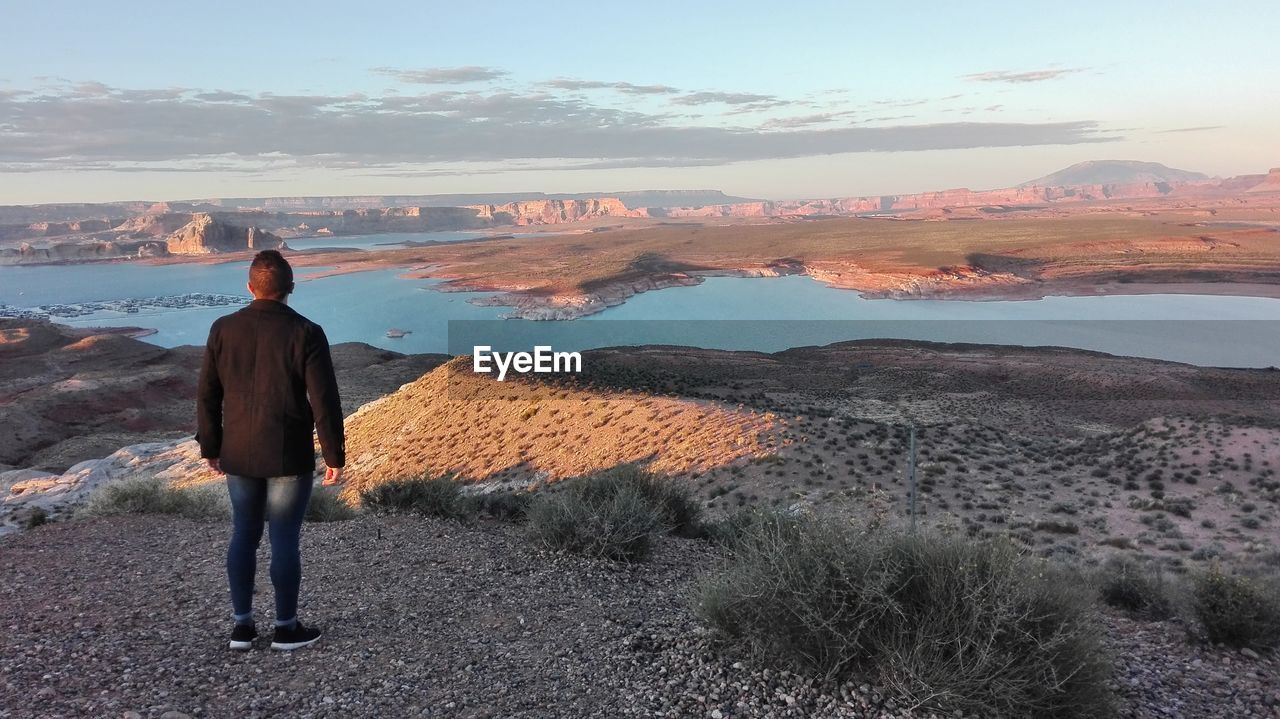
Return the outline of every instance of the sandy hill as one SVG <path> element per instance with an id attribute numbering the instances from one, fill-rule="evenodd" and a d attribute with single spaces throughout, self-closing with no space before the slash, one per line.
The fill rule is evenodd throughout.
<path id="1" fill-rule="evenodd" d="M 470 372 L 470 357 L 459 357 L 381 399 L 364 406 L 347 421 L 350 492 L 393 478 L 452 473 L 471 480 L 507 480 L 520 483 L 559 479 L 631 462 L 642 462 L 663 473 L 689 476 L 768 452 L 781 444 L 776 418 L 767 414 L 696 399 L 651 395 L 624 389 L 559 387 L 509 380 L 503 383 Z"/>

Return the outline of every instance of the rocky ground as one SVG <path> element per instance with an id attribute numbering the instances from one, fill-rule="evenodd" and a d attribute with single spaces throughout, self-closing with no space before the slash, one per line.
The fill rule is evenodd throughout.
<path id="1" fill-rule="evenodd" d="M 305 576 L 302 617 L 325 627 L 326 635 L 317 646 L 288 655 L 265 649 L 265 638 L 247 655 L 225 649 L 229 621 L 222 559 L 228 532 L 224 524 L 153 516 L 69 521 L 0 539 L 0 717 L 138 716 L 199 717 L 915 717 L 932 716 L 856 681 L 833 684 L 760 668 L 714 646 L 689 609 L 693 583 L 718 560 L 714 546 L 694 540 L 663 539 L 650 562 L 628 566 L 547 553 L 531 548 L 514 525 L 492 522 L 468 526 L 438 520 L 374 518 L 307 526 L 304 535 Z M 1280 661 L 1187 643 L 1179 626 L 1110 617 L 1110 646 L 1117 659 L 1115 686 L 1125 717 L 1280 717 Z M 268 626 L 271 593 L 264 562 L 259 565 L 259 626 Z"/>

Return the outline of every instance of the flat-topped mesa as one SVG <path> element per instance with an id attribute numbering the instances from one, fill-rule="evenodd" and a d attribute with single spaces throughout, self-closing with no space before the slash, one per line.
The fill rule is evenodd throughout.
<path id="1" fill-rule="evenodd" d="M 1248 193 L 1272 192 L 1280 192 L 1280 168 L 1272 168 L 1263 178 L 1261 182 L 1247 190 Z"/>
<path id="2" fill-rule="evenodd" d="M 216 220 L 207 213 L 195 213 L 188 224 L 168 235 L 166 242 L 169 252 L 173 254 L 205 254 L 267 249 L 285 249 L 285 244 L 278 236 L 254 226 L 242 227 L 232 225 Z"/>
<path id="3" fill-rule="evenodd" d="M 1065 202 L 1078 202 L 1119 198 L 1139 198 L 1164 196 L 1182 186 L 1151 182 L 1118 185 L 1044 186 L 1031 185 L 990 190 L 972 190 L 964 188 L 914 194 L 755 202 L 683 208 L 650 208 L 650 215 L 677 218 L 805 216 L 845 216 L 866 213 L 991 206 L 1031 206 Z"/>
<path id="4" fill-rule="evenodd" d="M 469 206 L 477 211 L 479 219 L 498 225 L 539 225 L 567 223 L 598 217 L 646 217 L 650 214 L 644 209 L 629 210 L 619 198 L 593 198 L 591 199 L 567 200 L 552 199 L 510 202 L 500 205 L 483 205 Z"/>

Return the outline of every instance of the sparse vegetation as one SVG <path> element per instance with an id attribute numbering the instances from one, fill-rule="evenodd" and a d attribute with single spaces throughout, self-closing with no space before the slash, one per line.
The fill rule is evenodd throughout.
<path id="1" fill-rule="evenodd" d="M 1091 598 L 1079 586 L 1050 565 L 1022 557 L 1007 544 L 974 542 L 928 535 L 908 536 L 884 530 L 862 531 L 825 521 L 796 522 L 765 516 L 752 523 L 732 549 L 727 566 L 701 584 L 697 606 L 699 614 L 724 640 L 766 662 L 810 673 L 866 677 L 907 698 L 981 716 L 1092 717 L 1110 713 L 1110 699 L 1103 685 L 1110 671 Z"/>
<path id="2" fill-rule="evenodd" d="M 312 492 L 304 519 L 307 522 L 322 522 L 343 521 L 354 519 L 358 514 L 357 509 L 341 498 L 336 490 L 319 486 L 315 486 Z"/>
<path id="3" fill-rule="evenodd" d="M 31 529 L 46 524 L 49 520 L 49 515 L 43 508 L 37 507 L 31 510 L 22 520 L 22 527 L 25 529 Z"/>
<path id="4" fill-rule="evenodd" d="M 659 476 L 632 465 L 624 465 L 610 470 L 565 481 L 562 486 L 540 494 L 534 498 L 528 509 L 530 536 L 537 543 L 547 547 L 616 560 L 639 561 L 647 556 L 655 535 L 666 531 L 685 537 L 702 535 L 701 507 L 690 488 L 672 479 Z"/>
<path id="5" fill-rule="evenodd" d="M 175 487 L 163 480 L 152 476 L 123 479 L 104 485 L 91 496 L 81 512 L 90 516 L 105 516 L 127 514 L 174 514 L 193 519 L 228 519 L 231 514 L 230 502 L 224 484 L 219 482 L 192 487 Z M 305 517 L 306 522 L 340 521 L 354 518 L 357 513 L 355 509 L 339 498 L 336 492 L 317 486 L 312 493 Z"/>
<path id="6" fill-rule="evenodd" d="M 450 476 L 399 479 L 383 482 L 363 491 L 360 496 L 362 505 L 375 512 L 393 514 L 412 514 L 457 520 L 465 520 L 474 514 L 474 505 L 462 492 L 463 483 Z"/>
<path id="7" fill-rule="evenodd" d="M 528 510 L 530 538 L 536 543 L 548 548 L 557 549 L 618 561 L 641 561 L 648 555 L 654 536 L 664 528 L 659 514 L 644 495 L 632 487 L 620 486 L 611 492 L 585 492 L 568 489 L 543 494 L 535 498 Z"/>
<path id="8" fill-rule="evenodd" d="M 1280 646 L 1280 583 L 1273 577 L 1256 577 L 1230 572 L 1217 565 L 1192 576 L 1191 609 L 1207 640 L 1235 647 L 1249 647 L 1255 649 L 1268 649 Z"/>
<path id="9" fill-rule="evenodd" d="M 789 531 L 800 527 L 804 521 L 797 515 L 772 509 L 764 509 L 753 507 L 746 507 L 737 509 L 721 519 L 706 526 L 706 537 L 714 542 L 731 548 L 760 531 L 765 527 L 775 532 Z"/>
<path id="10" fill-rule="evenodd" d="M 82 511 L 90 516 L 103 516 L 125 514 L 175 514 L 194 519 L 225 518 L 230 516 L 230 504 L 225 488 L 220 483 L 191 488 L 174 488 L 162 479 L 152 477 L 140 477 L 119 480 L 102 486 L 89 499 Z"/>
<path id="11" fill-rule="evenodd" d="M 580 491 L 610 493 L 619 485 L 631 487 L 644 497 L 658 513 L 664 527 L 674 535 L 689 538 L 701 536 L 704 532 L 702 521 L 702 507 L 689 486 L 678 480 L 653 473 L 633 464 L 627 464 L 583 478 Z"/>
<path id="12" fill-rule="evenodd" d="M 524 521 L 533 498 L 531 491 L 516 489 L 499 489 L 473 495 L 471 499 L 477 511 L 481 514 L 497 519 L 516 522 Z"/>
<path id="13" fill-rule="evenodd" d="M 1100 599 L 1106 604 L 1149 619 L 1163 620 L 1174 614 L 1174 603 L 1171 596 L 1171 588 L 1158 566 L 1153 569 L 1145 568 L 1129 558 L 1112 557 L 1094 574 Z"/>

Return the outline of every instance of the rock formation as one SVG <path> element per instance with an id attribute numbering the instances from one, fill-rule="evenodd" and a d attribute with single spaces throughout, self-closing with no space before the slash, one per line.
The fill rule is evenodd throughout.
<path id="1" fill-rule="evenodd" d="M 189 213 L 176 213 L 159 212 L 143 214 L 131 217 L 111 229 L 118 233 L 124 233 L 132 237 L 164 237 L 188 225 L 195 217 Z"/>
<path id="2" fill-rule="evenodd" d="M 207 213 L 195 213 L 188 224 L 169 235 L 166 239 L 168 251 L 172 254 L 205 254 L 267 249 L 279 249 L 287 247 L 280 238 L 255 226 L 240 227 L 217 220 Z"/>
<path id="3" fill-rule="evenodd" d="M 123 447 L 102 459 L 90 459 L 77 463 L 61 474 L 22 469 L 0 472 L 0 535 L 15 531 L 37 513 L 52 519 L 68 513 L 84 502 L 93 491 L 104 484 L 123 478 L 154 477 L 173 484 L 180 484 L 202 479 L 213 481 L 218 477 L 200 458 L 198 445 L 192 438 L 135 444 Z"/>
<path id="4" fill-rule="evenodd" d="M 73 241 L 69 240 L 44 246 L 37 246 L 25 241 L 16 247 L 0 248 L 0 265 L 42 264 L 68 262 L 77 262 L 140 257 L 156 257 L 170 254 L 165 244 L 158 241 L 115 241 L 111 240 Z"/>
<path id="5" fill-rule="evenodd" d="M 1251 193 L 1272 192 L 1280 192 L 1280 168 L 1272 168 L 1260 183 L 1250 188 L 1247 192 Z"/>
<path id="6" fill-rule="evenodd" d="M 599 217 L 645 217 L 649 214 L 643 210 L 629 210 L 622 201 L 616 198 L 596 198 L 583 200 L 541 200 L 514 202 L 501 205 L 484 205 L 474 206 L 480 219 L 496 225 L 541 225 L 566 223 Z"/>
<path id="7" fill-rule="evenodd" d="M 511 201 L 446 205 L 445 200 L 462 203 L 471 198 L 500 199 L 509 195 L 369 196 L 206 200 L 162 203 L 116 203 L 97 205 L 0 206 L 0 251 L 0 264 L 41 263 L 216 253 L 283 246 L 286 239 L 366 234 L 477 230 L 502 227 L 570 224 L 602 218 L 787 218 L 882 215 L 918 220 L 975 219 L 1010 212 L 1058 212 L 1057 207 L 1079 206 L 1090 212 L 1093 203 L 1122 200 L 1165 200 L 1176 205 L 1204 203 L 1207 215 L 1224 202 L 1265 203 L 1280 189 L 1280 171 L 1215 179 L 1153 163 L 1110 161 L 1081 164 L 1016 187 L 983 190 L 955 189 L 923 193 L 766 201 L 735 198 L 716 191 L 639 191 L 599 197 L 529 193 Z M 672 206 L 681 199 L 690 201 L 686 207 Z M 662 203 L 643 207 L 635 205 L 641 201 Z M 139 244 L 149 238 L 162 244 Z M 701 204 L 722 198 L 730 202 Z M 127 216 L 122 222 L 107 218 Z"/>

